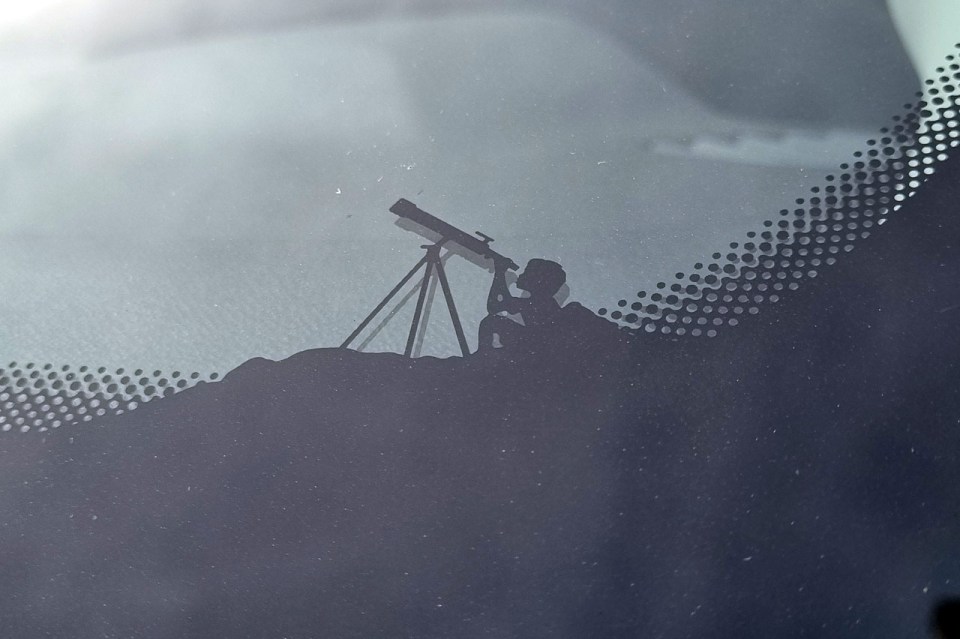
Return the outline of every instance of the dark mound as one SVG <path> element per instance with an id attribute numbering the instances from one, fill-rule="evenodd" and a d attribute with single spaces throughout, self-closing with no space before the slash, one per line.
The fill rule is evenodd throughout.
<path id="1" fill-rule="evenodd" d="M 642 335 L 628 342 L 611 333 L 588 343 L 520 354 L 504 350 L 465 359 L 415 360 L 329 349 L 304 352 L 280 363 L 254 359 L 215 384 L 204 384 L 121 417 L 40 436 L 3 437 L 5 517 L 0 532 L 1 611 L 6 636 L 137 637 L 895 637 L 916 635 L 933 600 L 960 587 L 960 396 L 957 392 L 960 302 L 960 225 L 953 219 L 960 165 L 954 160 L 876 236 L 840 264 L 756 319 L 712 340 L 672 340 Z"/>

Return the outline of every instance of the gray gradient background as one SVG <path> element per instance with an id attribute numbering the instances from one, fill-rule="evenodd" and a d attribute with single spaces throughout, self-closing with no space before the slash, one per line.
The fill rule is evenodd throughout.
<path id="1" fill-rule="evenodd" d="M 392 225 L 387 207 L 402 196 L 468 230 L 494 235 L 496 248 L 521 262 L 533 256 L 559 260 L 568 269 L 571 297 L 592 308 L 610 305 L 709 256 L 803 195 L 894 115 L 918 88 L 917 75 L 883 2 L 614 2 L 595 8 L 569 2 L 280 2 L 264 8 L 253 2 L 78 2 L 40 11 L 28 21 L 0 24 L 0 75 L 6 96 L 0 107 L 0 339 L 5 359 L 224 371 L 253 356 L 275 358 L 340 341 L 419 255 L 421 239 Z M 490 274 L 453 257 L 448 271 L 471 338 L 482 312 Z M 455 343 L 444 313 L 436 312 L 428 329 L 425 354 L 453 354 Z M 373 344 L 373 350 L 398 349 L 406 331 L 402 313 Z M 923 42 L 908 51 L 919 66 L 931 45 Z"/>

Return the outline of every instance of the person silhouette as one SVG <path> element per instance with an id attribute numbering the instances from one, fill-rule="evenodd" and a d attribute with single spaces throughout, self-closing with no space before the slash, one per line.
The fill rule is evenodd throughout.
<path id="1" fill-rule="evenodd" d="M 566 282 L 566 274 L 560 264 L 549 260 L 536 258 L 530 260 L 516 282 L 516 287 L 528 295 L 517 297 L 511 293 L 506 279 L 507 262 L 497 260 L 494 265 L 494 277 L 488 297 L 487 308 L 489 315 L 482 320 L 479 327 L 479 350 L 512 346 L 542 336 L 559 321 L 561 306 L 555 297 Z M 519 317 L 514 319 L 507 315 Z"/>

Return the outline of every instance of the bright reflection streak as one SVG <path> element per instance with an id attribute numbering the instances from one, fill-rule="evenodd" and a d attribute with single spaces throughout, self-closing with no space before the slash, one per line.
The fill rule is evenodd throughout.
<path id="1" fill-rule="evenodd" d="M 953 0 L 887 0 L 890 12 L 905 47 L 912 60 L 920 78 L 924 79 L 933 74 L 935 67 L 940 66 L 947 52 L 955 52 L 954 45 L 960 42 L 960 4 Z"/>
<path id="2" fill-rule="evenodd" d="M 0 28 L 24 25 L 40 15 L 55 9 L 59 5 L 66 5 L 69 0 L 0 0 Z"/>

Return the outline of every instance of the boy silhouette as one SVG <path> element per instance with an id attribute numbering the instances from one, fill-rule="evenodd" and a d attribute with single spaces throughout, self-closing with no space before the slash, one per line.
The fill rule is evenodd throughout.
<path id="1" fill-rule="evenodd" d="M 495 263 L 494 279 L 487 300 L 488 316 L 481 321 L 479 329 L 479 350 L 517 345 L 532 338 L 542 337 L 560 321 L 561 307 L 555 297 L 566 282 L 566 274 L 560 264 L 546 259 L 531 259 L 517 279 L 516 287 L 528 295 L 517 297 L 512 295 L 506 280 L 507 264 L 501 261 Z M 501 314 L 519 316 L 519 321 Z"/>

